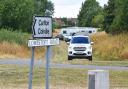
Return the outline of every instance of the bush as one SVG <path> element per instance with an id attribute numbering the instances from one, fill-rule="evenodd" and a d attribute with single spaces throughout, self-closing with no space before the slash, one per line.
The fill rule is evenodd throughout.
<path id="1" fill-rule="evenodd" d="M 5 40 L 5 42 L 14 43 L 21 45 L 27 45 L 27 41 L 29 37 L 30 36 L 26 33 L 22 33 L 17 31 L 13 31 L 13 29 L 0 29 L 0 43 L 4 42 Z"/>

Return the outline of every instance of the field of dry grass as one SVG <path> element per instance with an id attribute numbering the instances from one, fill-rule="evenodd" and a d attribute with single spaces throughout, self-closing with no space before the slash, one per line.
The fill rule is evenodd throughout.
<path id="1" fill-rule="evenodd" d="M 13 43 L 3 42 L 1 43 L 0 44 L 0 58 L 30 58 L 31 56 L 31 48 L 29 48 L 25 46 L 16 44 L 17 43 Z M 35 53 L 36 59 L 38 59 L 44 57 L 45 53 L 45 47 L 40 47 L 42 48 L 37 48 L 35 49 Z"/>
<path id="2" fill-rule="evenodd" d="M 30 58 L 31 54 L 31 48 L 28 48 L 27 43 L 28 43 L 28 39 L 31 39 L 31 34 L 25 33 L 14 31 L 13 31 L 6 29 L 0 29 L 0 58 Z M 45 48 L 43 47 L 39 48 L 34 49 L 36 50 L 35 53 L 37 59 L 41 58 L 39 57 L 44 57 Z"/>
<path id="3" fill-rule="evenodd" d="M 94 42 L 93 49 L 93 59 L 95 60 L 104 61 L 102 60 L 110 61 L 112 60 L 115 61 L 123 60 L 121 61 L 128 60 L 128 33 L 124 33 L 117 35 L 112 36 L 112 35 L 107 34 L 104 32 L 99 32 L 91 36 L 92 41 Z M 27 47 L 27 42 L 31 37 L 31 35 L 29 34 L 24 34 L 23 32 L 23 36 L 19 36 L 22 34 L 20 33 L 14 32 L 3 30 L 5 31 L 0 31 L 0 58 L 30 58 L 31 56 L 31 49 Z M 52 60 L 55 62 L 62 62 L 63 60 L 67 60 L 67 45 L 66 43 L 61 41 L 59 45 L 51 47 L 53 48 L 53 55 L 54 59 L 60 59 L 58 60 Z M 44 58 L 46 50 L 45 51 L 45 47 L 36 48 L 35 56 L 36 54 L 36 59 Z M 58 28 L 54 33 L 53 35 L 57 35 L 59 32 Z M 7 35 L 3 35 L 4 32 L 4 34 L 8 33 Z M 22 41 L 19 41 L 20 40 Z"/>
<path id="4" fill-rule="evenodd" d="M 104 32 L 99 32 L 101 33 L 98 33 L 92 36 L 92 39 L 94 43 L 94 53 L 95 57 L 100 58 L 102 60 L 123 60 L 121 61 L 125 60 L 128 60 L 128 33 L 124 33 L 117 35 L 111 36 L 113 35 L 109 35 Z"/>

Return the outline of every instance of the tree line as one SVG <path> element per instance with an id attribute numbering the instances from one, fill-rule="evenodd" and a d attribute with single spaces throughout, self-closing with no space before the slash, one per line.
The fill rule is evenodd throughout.
<path id="1" fill-rule="evenodd" d="M 114 34 L 118 34 L 124 32 L 128 32 L 128 0 L 108 0 L 108 4 L 104 5 L 104 7 L 101 7 L 97 1 L 95 0 L 86 0 L 83 4 L 82 2 L 82 6 L 78 15 L 78 25 L 80 26 L 91 27 L 93 27 L 91 26 L 100 28 L 104 30 L 108 33 Z"/>
<path id="2" fill-rule="evenodd" d="M 46 16 L 44 15 L 51 16 L 54 12 L 54 5 L 51 1 L 43 0 L 0 0 L 0 28 L 10 28 L 14 30 L 18 30 L 18 31 L 20 30 L 26 32 L 31 32 L 32 19 L 34 15 L 41 15 Z"/>

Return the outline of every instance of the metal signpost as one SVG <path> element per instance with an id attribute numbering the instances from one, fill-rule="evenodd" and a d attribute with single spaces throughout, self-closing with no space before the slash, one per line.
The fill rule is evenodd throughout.
<path id="1" fill-rule="evenodd" d="M 28 42 L 28 47 L 31 47 L 32 49 L 32 54 L 30 66 L 29 79 L 29 85 L 28 89 L 32 89 L 32 82 L 33 74 L 34 58 L 34 51 L 35 47 L 43 46 L 47 46 L 46 59 L 46 72 L 45 76 L 46 82 L 46 89 L 49 89 L 49 68 L 50 52 L 50 48 L 51 46 L 59 44 L 59 39 L 57 38 L 52 38 L 52 18 L 50 17 L 36 16 L 34 17 L 33 28 L 33 38 L 41 38 L 39 39 L 30 39 Z"/>

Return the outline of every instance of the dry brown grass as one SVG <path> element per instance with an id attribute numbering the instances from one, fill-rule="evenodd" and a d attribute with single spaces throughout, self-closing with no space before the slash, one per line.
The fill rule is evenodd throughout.
<path id="1" fill-rule="evenodd" d="M 2 42 L 1 44 L 0 42 L 0 58 L 30 58 L 31 56 L 31 52 L 30 48 L 20 45 L 19 45 L 15 43 Z M 44 52 L 45 48 L 36 48 L 35 51 L 36 49 L 35 54 L 36 58 L 38 59 L 42 57 L 44 57 Z"/>
<path id="2" fill-rule="evenodd" d="M 70 86 L 69 84 L 70 87 L 67 86 L 67 87 L 63 85 L 62 86 L 58 85 L 56 86 L 50 86 L 50 89 L 88 89 L 84 87 L 74 86 Z M 27 85 L 28 86 L 27 84 L 26 86 L 21 86 L 15 87 L 11 87 L 3 86 L 5 87 L 0 87 L 0 89 L 28 89 Z M 45 89 L 45 86 L 34 86 L 31 88 L 36 89 Z M 123 89 L 124 89 L 124 88 L 123 87 Z"/>
<path id="3" fill-rule="evenodd" d="M 128 34 L 128 33 L 124 33 L 117 35 L 114 36 L 106 34 L 105 32 L 101 32 L 99 33 L 98 33 L 92 36 L 92 40 L 93 40 L 95 44 L 94 45 L 94 51 L 95 55 L 99 56 L 100 57 L 104 60 L 112 60 L 116 59 L 117 61 L 117 59 L 122 60 L 128 59 L 128 36 L 127 38 Z"/>
<path id="4" fill-rule="evenodd" d="M 127 60 L 128 58 L 128 33 L 124 33 L 117 35 L 114 36 L 106 34 L 105 32 L 100 32 L 92 36 L 92 39 L 94 43 L 93 50 L 94 48 L 94 58 L 101 60 Z M 31 56 L 31 49 L 24 45 L 19 45 L 15 43 L 10 43 L 6 41 L 0 43 L 0 58 L 30 58 Z M 67 60 L 67 46 L 65 42 L 61 42 L 60 45 L 54 46 L 53 52 L 53 56 L 55 59 L 59 59 L 59 61 L 57 60 L 52 60 L 55 62 L 59 62 L 65 60 Z M 36 59 L 40 59 L 44 58 L 45 54 L 46 50 L 45 52 L 45 47 L 38 47 L 34 50 L 36 50 L 35 55 Z M 56 29 L 54 33 L 54 35 L 58 34 L 60 30 Z"/>

